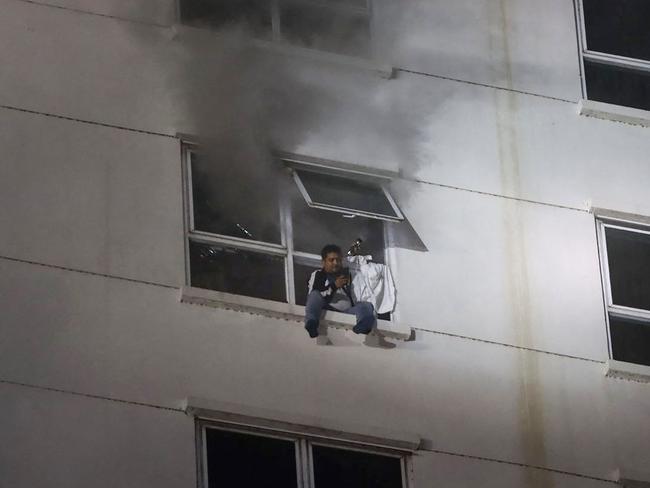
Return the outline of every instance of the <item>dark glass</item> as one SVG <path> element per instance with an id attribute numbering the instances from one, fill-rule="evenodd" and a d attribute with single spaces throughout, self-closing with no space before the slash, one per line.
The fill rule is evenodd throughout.
<path id="1" fill-rule="evenodd" d="M 207 428 L 206 433 L 207 465 L 208 477 L 208 488 L 234 487 L 241 488 L 295 488 L 297 484 L 294 443 L 290 441 L 243 434 Z"/>
<path id="2" fill-rule="evenodd" d="M 284 2 L 280 9 L 280 27 L 283 39 L 291 43 L 310 48 L 353 56 L 367 57 L 370 53 L 370 24 L 368 15 L 332 8 L 326 5 L 318 5 L 296 2 Z"/>
<path id="3" fill-rule="evenodd" d="M 587 92 L 587 99 L 645 110 L 650 110 L 650 73 L 632 69 L 607 65 L 585 60 L 585 72 Z"/>
<path id="4" fill-rule="evenodd" d="M 277 185 L 262 182 L 247 178 L 245 174 L 230 173 L 224 168 L 217 169 L 194 152 L 191 157 L 192 165 L 192 183 L 194 222 L 195 230 L 247 239 L 276 243 L 280 243 L 281 237 L 277 191 Z"/>
<path id="5" fill-rule="evenodd" d="M 627 231 L 618 229 L 606 228 L 606 239 L 610 281 L 613 304 L 640 309 L 650 310 L 650 235 Z"/>
<path id="6" fill-rule="evenodd" d="M 312 446 L 313 456 L 315 484 L 315 488 L 339 488 L 343 487 L 358 488 L 402 488 L 402 480 L 401 462 L 399 458 L 322 446 Z"/>
<path id="7" fill-rule="evenodd" d="M 595 51 L 650 61 L 650 2 L 646 0 L 583 0 L 585 25 L 588 49 Z"/>
<path id="8" fill-rule="evenodd" d="M 619 318 L 615 318 L 610 315 L 610 332 L 612 347 L 612 355 L 615 360 L 650 366 L 650 325 L 635 321 Z"/>
<path id="9" fill-rule="evenodd" d="M 320 268 L 319 264 L 310 265 L 300 264 L 294 260 L 294 280 L 296 304 L 305 306 L 308 292 L 308 282 L 311 275 L 314 271 Z"/>
<path id="10" fill-rule="evenodd" d="M 397 217 L 395 211 L 381 188 L 373 184 L 342 177 L 304 171 L 298 171 L 301 180 L 313 203 L 339 207 L 347 209 L 369 212 L 393 217 Z"/>
<path id="11" fill-rule="evenodd" d="M 360 254 L 372 256 L 374 262 L 384 263 L 384 246 L 383 221 L 361 217 L 347 218 L 340 213 L 308 207 L 302 198 L 294 200 L 292 209 L 294 244 L 295 250 L 319 255 L 323 246 L 330 243 L 339 245 L 345 255 L 356 239 L 360 237 L 363 241 Z"/>
<path id="12" fill-rule="evenodd" d="M 191 286 L 235 294 L 260 298 L 282 302 L 286 302 L 284 258 L 265 254 L 190 241 L 190 264 Z"/>
<path id="13" fill-rule="evenodd" d="M 249 28 L 254 35 L 262 37 L 270 36 L 271 29 L 271 2 L 267 0 L 180 0 L 180 11 L 181 23 L 201 27 L 208 27 L 218 29 L 229 25 L 236 24 Z"/>

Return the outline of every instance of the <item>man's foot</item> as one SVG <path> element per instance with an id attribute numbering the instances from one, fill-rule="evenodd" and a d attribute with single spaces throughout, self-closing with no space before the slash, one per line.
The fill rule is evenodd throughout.
<path id="1" fill-rule="evenodd" d="M 318 325 L 319 325 L 318 321 L 314 320 L 307 320 L 305 324 L 305 328 L 309 334 L 310 338 L 314 338 L 318 337 L 319 333 L 318 332 Z"/>
<path id="2" fill-rule="evenodd" d="M 367 334 L 371 332 L 374 324 L 375 320 L 374 316 L 368 316 L 360 320 L 352 329 L 355 334 Z"/>

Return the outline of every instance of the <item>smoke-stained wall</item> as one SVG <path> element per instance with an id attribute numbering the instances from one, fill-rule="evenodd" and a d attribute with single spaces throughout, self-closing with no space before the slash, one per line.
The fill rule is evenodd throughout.
<path id="1" fill-rule="evenodd" d="M 502 476 L 521 486 L 604 486 L 618 467 L 646 470 L 649 408 L 645 385 L 603 378 L 607 344 L 593 217 L 589 205 L 642 214 L 650 213 L 645 193 L 649 182 L 647 129 L 577 116 L 576 102 L 581 95 L 572 3 L 556 2 L 555 8 L 511 2 L 373 2 L 373 35 L 379 60 L 401 69 L 388 81 L 369 71 L 242 46 L 242 29 L 216 34 L 172 26 L 174 3 L 62 2 L 41 5 L 15 0 L 0 0 L 0 61 L 9 68 L 0 75 L 0 145 L 2 149 L 0 271 L 0 377 L 2 381 L 79 393 L 98 398 L 53 399 L 54 392 L 27 393 L 17 385 L 3 387 L 3 418 L 24 463 L 0 449 L 0 469 L 15 486 L 46 486 L 49 480 L 32 469 L 49 456 L 72 471 L 78 458 L 96 466 L 82 474 L 60 475 L 71 487 L 87 483 L 88 472 L 106 484 L 114 472 L 136 485 L 132 464 L 98 462 L 110 438 L 109 456 L 142 457 L 169 475 L 157 485 L 193 482 L 192 424 L 179 410 L 183 397 L 199 396 L 418 432 L 428 447 L 414 461 L 416 485 L 462 486 Z M 215 164 L 215 176 L 274 178 L 270 149 L 280 149 L 403 173 L 391 189 L 428 252 L 398 247 L 393 250 L 400 319 L 416 328 L 415 339 L 389 350 L 368 348 L 348 333 L 332 332 L 333 347 L 316 347 L 299 324 L 178 303 L 185 274 L 181 166 L 178 133 L 194 134 Z M 182 453 L 178 458 L 163 448 L 150 451 L 101 418 L 119 419 L 143 427 L 131 434 Z M 30 450 L 43 424 L 27 421 L 27 411 L 68 427 L 43 431 L 49 442 L 43 450 Z M 87 411 L 83 424 L 96 426 L 96 435 L 80 436 L 64 410 Z M 137 409 L 170 408 L 144 424 Z M 235 185 L 228 201 L 245 205 Z M 123 400 L 124 413 L 114 413 L 111 399 Z M 34 430 L 22 438 L 17 429 Z M 50 402 L 57 408 L 35 407 Z"/>

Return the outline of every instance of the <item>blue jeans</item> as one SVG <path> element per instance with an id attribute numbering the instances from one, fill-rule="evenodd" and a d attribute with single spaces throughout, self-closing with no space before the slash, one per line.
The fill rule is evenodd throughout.
<path id="1" fill-rule="evenodd" d="M 372 329 L 375 323 L 374 309 L 373 305 L 367 302 L 359 302 L 350 308 L 342 312 L 348 314 L 355 314 L 357 322 L 353 329 L 356 334 L 368 334 Z M 306 323 L 312 321 L 318 323 L 323 309 L 339 311 L 329 307 L 325 300 L 318 291 L 312 289 L 307 298 L 305 318 Z"/>

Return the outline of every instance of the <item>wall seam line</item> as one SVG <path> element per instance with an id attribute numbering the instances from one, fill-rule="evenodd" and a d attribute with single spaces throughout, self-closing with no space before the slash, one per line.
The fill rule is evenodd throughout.
<path id="1" fill-rule="evenodd" d="M 83 119 L 34 110 L 8 105 L 0 104 L 0 109 L 25 113 L 75 122 L 85 124 L 121 130 L 137 133 L 162 137 L 176 139 L 176 135 L 146 130 L 106 123 Z"/>
<path id="2" fill-rule="evenodd" d="M 496 197 L 520 202 L 533 204 L 568 210 L 576 211 L 584 213 L 590 213 L 589 209 L 582 208 L 534 200 L 511 196 L 468 188 L 460 187 L 452 185 L 428 181 L 415 178 L 400 177 L 401 180 L 449 189 L 457 190 L 467 192 L 488 196 Z"/>
<path id="3" fill-rule="evenodd" d="M 171 26 L 168 25 L 127 18 L 109 14 L 102 14 L 102 13 L 79 9 L 58 5 L 35 1 L 36 0 L 15 0 L 13 1 L 44 7 L 72 12 L 81 14 L 106 18 L 147 26 L 161 28 L 168 28 Z"/>
<path id="4" fill-rule="evenodd" d="M 518 462 L 479 456 L 442 450 L 430 448 L 421 448 L 418 450 L 422 451 L 453 456 L 503 464 L 540 470 L 559 474 L 605 482 L 618 485 L 617 481 L 579 473 L 552 468 L 533 465 Z"/>
<path id="5" fill-rule="evenodd" d="M 395 67 L 395 71 L 433 78 L 465 84 L 509 92 L 541 98 L 556 101 L 572 104 L 576 104 L 577 102 L 571 100 L 520 90 L 493 85 L 445 76 L 405 68 Z"/>
<path id="6" fill-rule="evenodd" d="M 0 384 L 4 384 L 43 391 L 52 392 L 93 399 L 102 400 L 131 405 L 136 406 L 152 408 L 174 412 L 185 413 L 183 409 L 154 404 L 123 399 L 93 394 L 79 392 L 71 390 L 62 389 L 9 380 L 0 378 Z"/>
<path id="7" fill-rule="evenodd" d="M 432 330 L 414 327 L 410 327 L 414 330 L 437 335 L 442 335 L 455 338 L 485 343 L 486 344 L 496 345 L 532 352 L 556 356 L 569 359 L 572 359 L 604 365 L 605 361 L 559 353 L 533 348 L 506 343 L 502 343 L 500 342 L 457 334 L 441 331 Z"/>
<path id="8" fill-rule="evenodd" d="M 23 259 L 0 255 L 0 260 L 15 262 L 56 269 L 89 275 L 103 277 L 111 279 L 155 286 L 170 289 L 181 289 L 177 286 L 143 280 L 96 272 L 63 266 L 39 262 Z"/>

